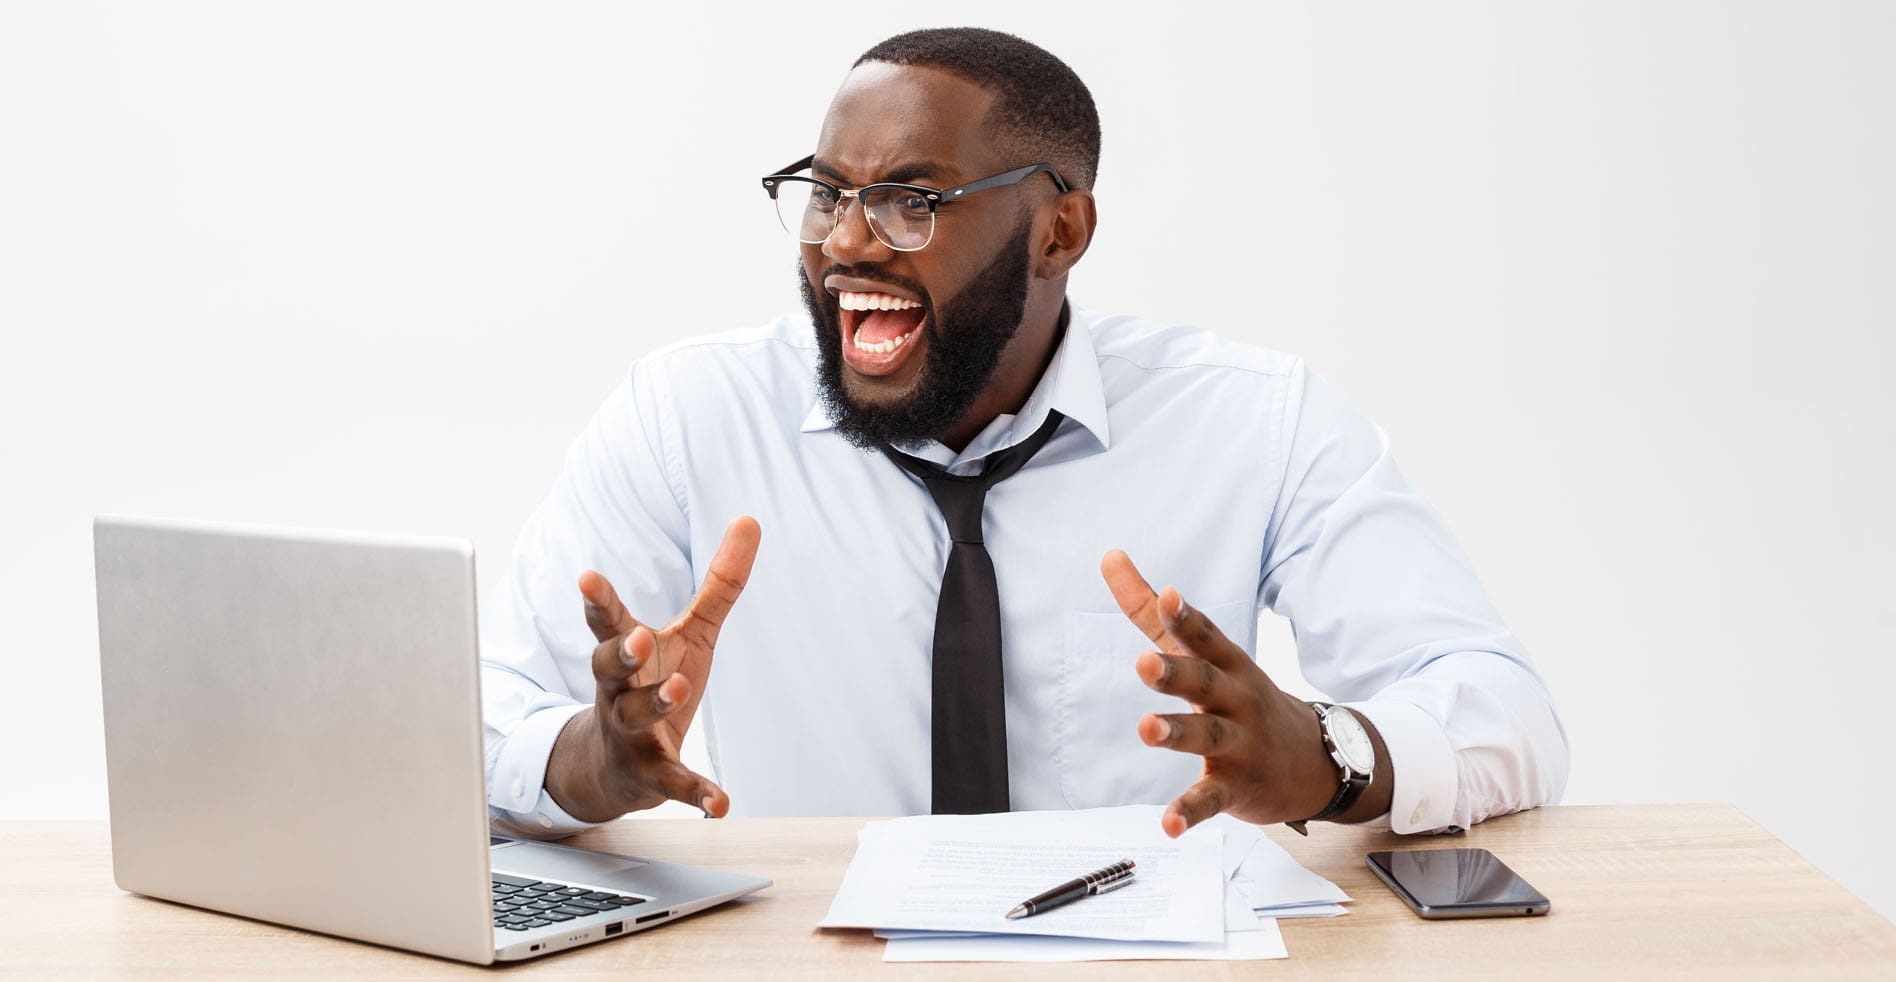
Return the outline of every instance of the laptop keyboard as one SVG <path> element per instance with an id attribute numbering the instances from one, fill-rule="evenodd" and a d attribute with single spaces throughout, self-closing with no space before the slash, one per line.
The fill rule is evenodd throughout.
<path id="1" fill-rule="evenodd" d="M 646 898 L 590 890 L 562 883 L 535 880 L 492 872 L 494 924 L 497 928 L 512 931 L 524 931 L 602 913 L 607 913 L 644 903 Z"/>

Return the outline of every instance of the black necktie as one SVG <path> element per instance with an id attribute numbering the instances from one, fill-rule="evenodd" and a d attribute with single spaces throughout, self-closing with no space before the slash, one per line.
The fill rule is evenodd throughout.
<path id="1" fill-rule="evenodd" d="M 1010 811 L 1000 615 L 995 569 L 983 542 L 982 519 L 984 499 L 988 488 L 1018 471 L 1051 437 L 1064 417 L 1052 410 L 1046 422 L 1027 440 L 985 458 L 980 476 L 954 476 L 938 465 L 883 446 L 884 455 L 923 482 L 945 518 L 952 543 L 942 581 L 932 647 L 932 813 L 967 814 Z"/>

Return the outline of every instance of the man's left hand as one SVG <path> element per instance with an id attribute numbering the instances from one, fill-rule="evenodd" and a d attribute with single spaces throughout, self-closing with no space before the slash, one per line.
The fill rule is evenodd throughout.
<path id="1" fill-rule="evenodd" d="M 1189 701 L 1192 713 L 1147 714 L 1137 722 L 1138 735 L 1148 745 L 1204 757 L 1202 778 L 1166 809 L 1161 825 L 1168 836 L 1177 837 L 1191 827 L 1223 811 L 1255 825 L 1301 820 L 1323 811 L 1339 788 L 1340 770 L 1325 752 L 1318 717 L 1309 704 L 1279 689 L 1252 657 L 1171 587 L 1156 595 L 1123 550 L 1113 550 L 1104 556 L 1100 570 L 1121 610 L 1159 650 L 1141 653 L 1134 670 L 1150 688 Z"/>

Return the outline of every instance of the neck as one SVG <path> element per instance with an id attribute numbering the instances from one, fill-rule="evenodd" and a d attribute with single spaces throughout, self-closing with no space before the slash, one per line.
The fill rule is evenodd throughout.
<path id="1" fill-rule="evenodd" d="M 1042 303 L 1029 302 L 1021 327 L 1005 348 L 994 376 L 959 423 L 937 439 L 957 455 L 999 415 L 1018 413 L 1050 365 L 1069 322 L 1069 307 L 1063 295 L 1057 295 Z"/>

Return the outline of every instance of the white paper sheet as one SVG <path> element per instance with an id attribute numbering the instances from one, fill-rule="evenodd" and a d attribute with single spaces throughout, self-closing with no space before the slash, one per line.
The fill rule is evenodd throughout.
<path id="1" fill-rule="evenodd" d="M 1348 909 L 1339 904 L 1325 903 L 1290 905 L 1257 909 L 1254 914 L 1261 919 L 1274 919 L 1316 918 L 1340 916 L 1348 913 Z"/>
<path id="2" fill-rule="evenodd" d="M 1107 940 L 1026 935 L 912 936 L 893 939 L 886 944 L 884 959 L 889 962 L 1061 962 L 1107 960 L 1252 960 L 1285 958 L 1288 954 L 1275 920 L 1266 918 L 1250 930 L 1228 933 L 1219 941 L 1191 943 Z"/>
<path id="3" fill-rule="evenodd" d="M 1217 827 L 1196 829 L 1177 840 L 1168 839 L 1159 827 L 1160 805 L 1126 808 L 968 816 L 923 816 L 869 824 L 858 834 L 859 846 L 822 926 L 979 932 L 1012 935 L 1053 935 L 1124 940 L 1219 943 L 1224 937 L 1227 875 L 1223 865 L 1223 831 Z M 1008 921 L 1004 913 L 1021 901 L 1066 880 L 1125 858 L 1134 859 L 1137 872 L 1130 886 L 1020 920 Z"/>
<path id="4" fill-rule="evenodd" d="M 1226 879 L 1223 885 L 1224 891 L 1225 931 L 1234 931 L 1255 930 L 1258 925 L 1259 917 L 1252 908 L 1248 899 L 1233 880 Z"/>
<path id="5" fill-rule="evenodd" d="M 1247 900 L 1232 881 L 1227 880 L 1224 885 L 1225 932 L 1258 930 L 1269 923 L 1269 917 L 1250 910 Z M 963 937 L 986 933 L 966 931 L 938 931 L 880 928 L 874 931 L 876 937 L 886 939 L 925 937 Z M 1312 914 L 1304 914 L 1301 907 L 1287 907 L 1288 914 L 1274 914 L 1274 916 L 1319 916 Z M 1333 908 L 1335 912 L 1342 912 L 1342 907 L 1324 904 L 1314 906 Z"/>
<path id="6" fill-rule="evenodd" d="M 974 816 L 924 816 L 870 824 L 859 833 L 859 849 L 824 926 L 871 926 L 887 941 L 884 960 L 1034 962 L 1139 959 L 1258 959 L 1287 957 L 1278 925 L 1279 917 L 1326 917 L 1346 914 L 1347 893 L 1305 869 L 1256 827 L 1221 814 L 1176 841 L 1166 839 L 1159 829 L 1160 805 L 1103 809 Z M 1090 870 L 1128 856 L 1139 862 L 1139 878 L 1159 871 L 1176 878 L 1192 866 L 1200 868 L 1183 882 L 1198 899 L 1194 902 L 1195 938 L 1177 941 L 1111 937 L 1086 920 L 1116 920 L 1125 912 L 1108 912 L 1104 906 L 1136 885 L 1018 921 L 1006 922 L 1002 910 L 1072 875 L 1072 861 Z M 1176 897 L 1160 912 L 1149 902 L 1141 930 L 1162 935 Z M 1215 891 L 1203 892 L 1203 866 L 1213 866 Z M 988 912 L 983 917 L 955 919 L 971 903 Z M 1029 886 L 994 888 L 1017 874 Z M 1090 904 L 1092 918 L 1073 918 Z M 911 884 L 926 884 L 925 890 L 902 891 Z M 898 908 L 900 918 L 877 915 Z M 1141 916 L 1115 925 L 1121 931 Z"/>
<path id="7" fill-rule="evenodd" d="M 1255 910 L 1291 904 L 1348 902 L 1351 898 L 1332 882 L 1302 866 L 1281 847 L 1260 833 L 1232 879 Z"/>

